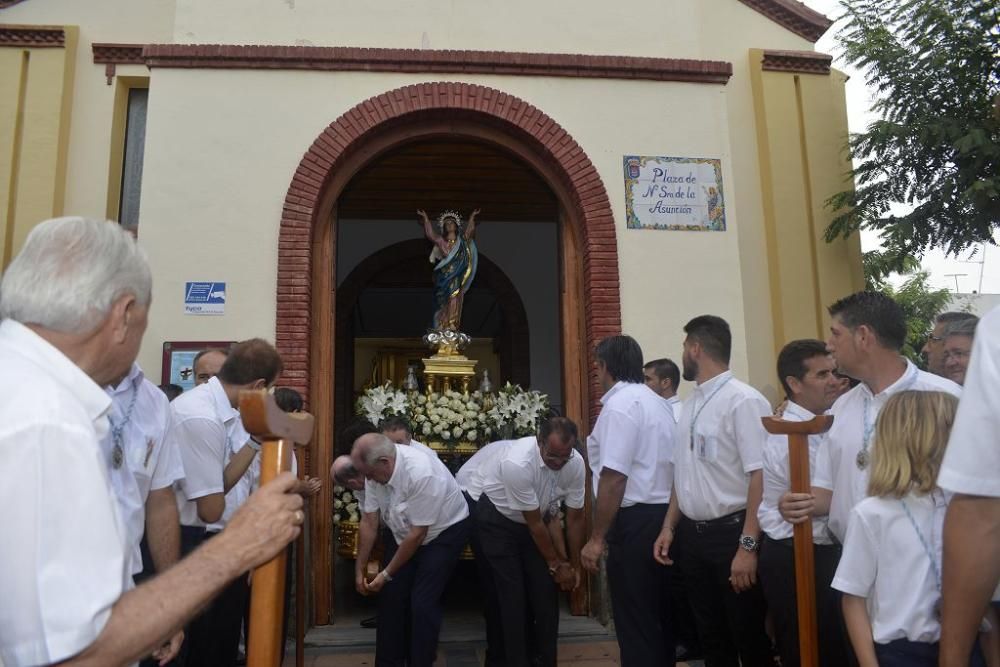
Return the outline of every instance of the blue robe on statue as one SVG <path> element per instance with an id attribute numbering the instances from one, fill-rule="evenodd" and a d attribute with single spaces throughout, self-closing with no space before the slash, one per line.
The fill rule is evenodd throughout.
<path id="1" fill-rule="evenodd" d="M 478 251 L 474 240 L 465 238 L 463 234 L 459 233 L 449 253 L 434 266 L 434 307 L 433 328 L 437 330 L 451 329 L 458 330 L 460 321 L 449 322 L 449 303 L 455 298 L 459 299 L 459 304 L 471 285 L 477 271 L 478 259 Z M 454 313 L 456 320 L 460 319 L 461 306 Z M 440 250 L 434 249 L 439 257 Z"/>

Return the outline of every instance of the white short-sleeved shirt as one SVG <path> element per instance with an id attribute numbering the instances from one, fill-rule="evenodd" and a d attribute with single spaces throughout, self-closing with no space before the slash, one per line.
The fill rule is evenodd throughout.
<path id="1" fill-rule="evenodd" d="M 363 509 L 365 513 L 379 512 L 398 543 L 402 542 L 412 527 L 428 526 L 428 530 L 422 544 L 429 544 L 443 531 L 468 517 L 468 505 L 454 477 L 450 473 L 442 474 L 425 453 L 406 445 L 396 445 L 396 459 L 393 474 L 385 485 L 366 479 Z"/>
<path id="2" fill-rule="evenodd" d="M 523 512 L 540 509 L 544 516 L 558 515 L 560 503 L 565 502 L 568 508 L 581 509 L 584 505 L 585 470 L 582 457 L 574 451 L 565 466 L 557 471 L 546 466 L 540 454 L 537 437 L 529 436 L 513 441 L 508 441 L 502 455 L 491 460 L 491 465 L 483 470 L 483 491 L 501 514 L 514 522 L 525 524 Z"/>
<path id="3" fill-rule="evenodd" d="M 173 417 L 173 431 L 182 459 L 185 477 L 176 487 L 181 525 L 204 528 L 205 524 L 198 515 L 196 499 L 224 491 L 224 470 L 231 445 L 230 439 L 234 422 L 239 420 L 239 412 L 232 407 L 218 378 L 213 377 L 206 383 L 187 391 L 170 403 Z"/>
<path id="4" fill-rule="evenodd" d="M 1000 497 L 1000 444 L 997 437 L 1000 432 L 1000 306 L 992 310 L 978 323 L 965 385 L 966 390 L 960 403 L 938 480 L 940 486 L 952 492 L 979 496 Z"/>
<path id="5" fill-rule="evenodd" d="M 484 474 L 486 470 L 497 464 L 499 458 L 505 454 L 507 447 L 515 440 L 501 440 L 489 443 L 480 448 L 477 452 L 464 463 L 455 476 L 461 490 L 469 494 L 473 501 L 478 501 L 484 486 Z"/>
<path id="6" fill-rule="evenodd" d="M 852 510 L 841 559 L 832 584 L 833 588 L 848 594 L 865 598 L 871 620 L 874 642 L 884 643 L 903 638 L 916 642 L 933 643 L 940 639 L 940 625 L 935 613 L 935 607 L 940 597 L 937 579 L 931 561 L 899 499 L 887 497 L 870 497 L 863 500 Z M 946 508 L 945 499 L 941 491 L 925 496 L 908 495 L 904 499 L 930 548 L 934 550 L 938 568 L 941 564 L 942 527 Z"/>
<path id="7" fill-rule="evenodd" d="M 670 408 L 674 419 L 675 423 L 679 423 L 681 414 L 682 413 L 683 403 L 679 396 L 675 395 L 667 399 L 664 399 Z"/>
<path id="8" fill-rule="evenodd" d="M 51 344 L 20 323 L 9 320 L 0 322 L 0 534 L 4 545 L 0 550 L 0 662 L 9 667 L 57 663 L 82 651 L 95 641 L 110 617 L 113 604 L 132 586 L 126 536 L 110 487 L 106 461 L 98 443 L 109 429 L 107 415 L 112 402 L 103 389 Z"/>
<path id="9" fill-rule="evenodd" d="M 907 360 L 906 368 L 898 380 L 874 397 L 869 388 L 863 382 L 837 399 L 830 412 L 834 417 L 834 422 L 817 454 L 812 486 L 832 490 L 832 496 L 828 524 L 831 532 L 841 543 L 845 538 L 851 509 L 866 497 L 869 467 L 862 470 L 857 466 L 857 457 L 863 446 L 866 422 L 872 434 L 879 413 L 889 397 L 896 393 L 907 390 L 926 391 L 941 391 L 961 396 L 961 387 L 950 380 L 921 371 Z"/>
<path id="10" fill-rule="evenodd" d="M 113 401 L 109 417 L 112 427 L 120 426 L 122 430 L 123 465 L 117 468 L 112 464 L 114 444 L 111 430 L 100 442 L 108 463 L 111 483 L 131 545 L 131 566 L 133 575 L 142 571 L 140 543 L 145 531 L 145 504 L 150 492 L 170 487 L 183 478 L 183 469 L 176 443 L 171 436 L 171 414 L 168 400 L 161 390 L 146 379 L 140 367 L 134 363 L 131 372 L 115 387 L 107 387 L 106 391 Z"/>
<path id="11" fill-rule="evenodd" d="M 237 510 L 246 502 L 250 494 L 259 486 L 260 472 L 260 457 L 255 455 L 250 465 L 241 477 L 230 489 L 225 495 L 225 507 L 222 515 L 218 521 L 207 526 L 208 532 L 217 532 L 223 530 Z M 246 444 L 251 435 L 243 428 L 242 419 L 238 417 L 227 425 L 227 437 L 228 449 L 225 460 L 226 466 L 232 459 Z"/>
<path id="12" fill-rule="evenodd" d="M 677 429 L 677 445 L 674 458 L 676 486 L 680 489 L 678 500 L 681 512 L 687 518 L 700 521 L 716 519 L 746 509 L 750 473 L 762 469 L 762 453 L 767 434 L 760 418 L 773 414 L 770 405 L 760 392 L 734 377 L 731 371 L 726 371 L 697 386 L 685 402 Z"/>
<path id="13" fill-rule="evenodd" d="M 758 518 L 761 529 L 772 539 L 778 540 L 792 538 L 794 533 L 793 525 L 783 519 L 778 508 L 781 496 L 789 491 L 791 482 L 789 461 L 788 436 L 768 434 L 763 451 L 763 495 L 758 511 Z M 822 516 L 813 518 L 813 540 L 815 544 L 832 544 L 827 525 L 827 518 Z M 790 421 L 807 421 L 815 417 L 813 413 L 789 400 L 783 414 L 783 419 Z M 810 471 L 814 470 L 817 451 L 822 442 L 822 434 L 808 436 Z"/>
<path id="14" fill-rule="evenodd" d="M 593 430 L 587 440 L 587 451 L 595 496 L 598 490 L 600 474 L 605 467 L 627 476 L 627 484 L 621 506 L 626 507 L 636 504 L 665 504 L 670 502 L 673 476 L 672 463 L 674 451 L 674 434 L 676 427 L 671 409 L 664 400 L 643 383 L 618 382 L 601 397 L 602 409 Z"/>

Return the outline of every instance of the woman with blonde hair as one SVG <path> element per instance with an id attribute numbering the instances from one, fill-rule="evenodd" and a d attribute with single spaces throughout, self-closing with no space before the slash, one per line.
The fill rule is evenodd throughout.
<path id="1" fill-rule="evenodd" d="M 832 587 L 844 593 L 842 607 L 850 640 L 861 667 L 937 666 L 940 631 L 942 528 L 948 498 L 935 484 L 959 401 L 948 393 L 928 391 L 902 391 L 888 399 L 877 420 L 868 488 L 868 496 L 851 511 L 841 560 Z M 982 665 L 982 658 L 976 654 L 970 664 Z"/>

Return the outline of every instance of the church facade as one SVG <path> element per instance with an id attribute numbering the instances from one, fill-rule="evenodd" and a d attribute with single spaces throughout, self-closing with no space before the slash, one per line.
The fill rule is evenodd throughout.
<path id="1" fill-rule="evenodd" d="M 371 349 L 398 348 L 426 324 L 413 308 L 429 250 L 414 211 L 478 210 L 481 296 L 470 295 L 462 324 L 495 360 L 490 374 L 540 387 L 586 431 L 600 405 L 590 352 L 601 337 L 623 331 L 637 338 L 648 357 L 679 357 L 684 322 L 701 313 L 722 315 L 733 327 L 733 370 L 776 400 L 775 354 L 788 339 L 824 336 L 827 304 L 863 286 L 858 238 L 826 243 L 827 197 L 847 187 L 845 77 L 812 47 L 831 23 L 795 0 L 660 0 L 623 5 L 592 0 L 572 2 L 345 2 L 341 0 L 155 0 L 139 3 L 123 0 L 0 0 L 0 259 L 8 264 L 34 223 L 62 214 L 114 219 L 136 228 L 154 270 L 153 310 L 139 362 L 155 381 L 169 341 L 234 341 L 258 335 L 276 341 L 287 367 L 280 383 L 302 391 L 319 426 L 307 468 L 323 478 L 333 457 L 335 435 L 372 363 Z M 312 621 L 324 625 L 334 616 L 332 524 L 326 512 L 316 512 L 311 525 Z M 219 285 L 223 305 L 206 317 L 191 307 L 191 284 Z M 332 506 L 331 489 L 323 488 L 318 507 Z"/>

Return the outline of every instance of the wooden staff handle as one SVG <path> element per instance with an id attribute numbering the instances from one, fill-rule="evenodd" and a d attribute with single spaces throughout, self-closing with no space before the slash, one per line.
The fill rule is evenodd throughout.
<path id="1" fill-rule="evenodd" d="M 240 412 L 245 430 L 262 441 L 261 458 L 261 485 L 265 485 L 283 472 L 290 471 L 294 442 L 307 443 L 312 437 L 314 417 L 306 413 L 289 414 L 280 410 L 269 393 L 262 391 L 241 391 L 240 396 Z M 283 550 L 271 560 L 255 569 L 252 576 L 251 608 L 247 656 L 248 667 L 279 667 L 283 652 L 282 622 L 287 550 Z"/>
<path id="2" fill-rule="evenodd" d="M 796 597 L 799 632 L 800 663 L 802 667 L 819 667 L 818 650 L 815 572 L 812 521 L 806 521 L 794 525 L 794 548 Z M 787 435 L 789 451 L 790 489 L 794 493 L 811 493 L 811 484 L 808 435 L 826 432 L 833 423 L 833 416 L 818 416 L 808 421 L 793 422 L 770 417 L 761 418 L 765 429 L 772 434 Z"/>

